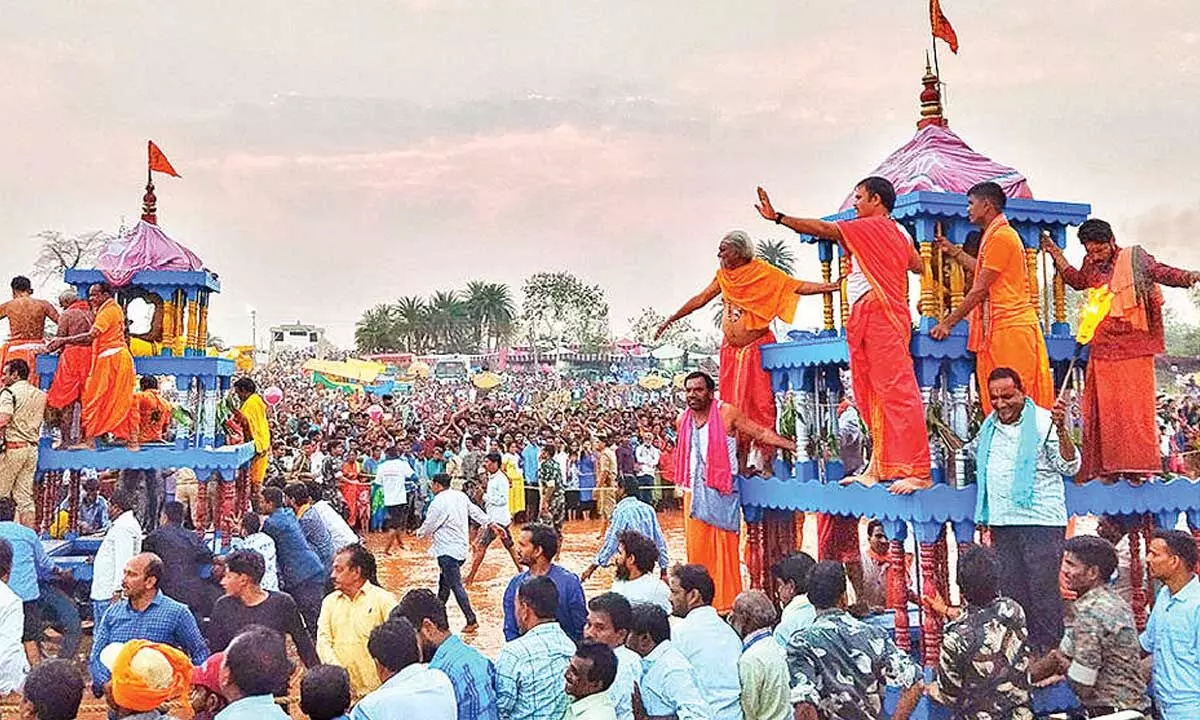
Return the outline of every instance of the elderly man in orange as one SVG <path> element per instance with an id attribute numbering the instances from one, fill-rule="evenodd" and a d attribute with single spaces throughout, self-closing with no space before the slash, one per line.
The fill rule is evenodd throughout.
<path id="1" fill-rule="evenodd" d="M 793 278 L 756 257 L 750 237 L 742 230 L 728 232 L 721 240 L 717 255 L 721 265 L 713 281 L 699 294 L 689 300 L 657 329 L 655 339 L 659 338 L 671 324 L 703 307 L 720 295 L 723 301 L 722 329 L 724 338 L 720 352 L 719 375 L 721 397 L 759 425 L 775 427 L 775 401 L 768 373 L 762 368 L 760 347 L 776 340 L 768 325 L 777 317 L 787 324 L 793 320 L 799 295 L 813 295 L 836 290 L 837 284 L 812 283 Z M 739 437 L 738 457 L 749 458 L 751 465 L 769 472 L 771 465 L 767 452 L 757 459 L 750 449 L 763 450 L 751 438 Z"/>
<path id="2" fill-rule="evenodd" d="M 139 426 L 139 442 L 162 442 L 172 416 L 172 406 L 160 395 L 158 379 L 150 374 L 140 378 L 139 384 L 140 390 L 134 395 L 140 421 Z"/>
<path id="3" fill-rule="evenodd" d="M 719 612 L 727 612 L 742 589 L 739 548 L 741 513 L 740 497 L 734 475 L 739 469 L 736 438 L 748 438 L 763 446 L 795 451 L 796 443 L 752 421 L 734 405 L 714 400 L 715 382 L 704 372 L 693 372 L 685 378 L 684 386 L 688 409 L 680 416 L 675 461 L 675 479 L 684 489 L 684 508 L 687 562 L 705 565 L 713 577 L 716 592 L 712 605 Z"/>
<path id="4" fill-rule="evenodd" d="M 55 338 L 49 342 L 49 350 L 54 351 L 61 347 L 91 343 L 93 360 L 83 391 L 82 408 L 83 439 L 76 449 L 94 449 L 96 438 L 108 434 L 128 445 L 130 449 L 137 449 L 139 421 L 138 407 L 134 400 L 134 389 L 136 378 L 132 356 L 125 341 L 125 314 L 115 300 L 113 288 L 106 283 L 95 283 L 89 289 L 89 303 L 95 313 L 93 325 L 87 333 Z"/>
<path id="5" fill-rule="evenodd" d="M 945 339 L 957 323 L 969 316 L 968 349 L 976 353 L 976 377 L 982 385 L 996 367 L 1010 367 L 1020 376 L 1026 395 L 1038 406 L 1050 409 L 1054 404 L 1054 389 L 1045 340 L 1039 323 L 1037 309 L 1031 300 L 1028 273 L 1022 241 L 1003 213 L 1007 200 L 1000 186 L 992 181 L 975 184 L 968 192 L 968 217 L 971 223 L 984 229 L 977 260 L 942 238 L 937 239 L 938 246 L 965 269 L 975 273 L 974 283 L 959 306 L 929 332 L 936 341 Z M 988 415 L 992 409 L 989 393 L 980 392 L 983 414 Z"/>
<path id="6" fill-rule="evenodd" d="M 92 349 L 90 344 L 69 345 L 62 348 L 53 380 L 48 391 L 47 407 L 53 410 L 60 428 L 60 445 L 69 445 L 79 442 L 79 404 L 85 383 L 92 364 Z M 59 294 L 59 302 L 63 310 L 59 316 L 57 337 L 68 337 L 74 335 L 85 335 L 93 324 L 94 316 L 86 300 L 80 300 L 75 288 L 70 288 Z"/>
<path id="7" fill-rule="evenodd" d="M 874 447 L 866 471 L 845 481 L 868 484 L 891 480 L 890 492 L 907 494 L 931 485 L 930 454 L 925 421 L 925 412 L 910 355 L 911 317 L 907 299 L 908 273 L 921 273 L 923 263 L 907 231 L 889 216 L 897 199 L 893 185 L 885 178 L 874 176 L 863 179 L 853 190 L 856 219 L 836 222 L 792 217 L 776 210 L 764 190 L 758 187 L 758 212 L 765 218 L 799 233 L 837 241 L 850 260 L 851 273 L 845 277 L 845 293 L 851 309 L 846 334 L 856 407 L 867 426 Z M 847 559 L 857 556 L 857 520 L 844 521 L 841 534 Z"/>
<path id="8" fill-rule="evenodd" d="M 0 318 L 7 318 L 9 322 L 9 339 L 0 348 L 0 368 L 9 359 L 23 359 L 32 371 L 36 374 L 36 355 L 44 351 L 46 346 L 44 325 L 47 319 L 58 323 L 59 312 L 51 303 L 32 297 L 32 286 L 28 277 L 16 276 L 11 280 L 12 299 L 0 305 Z"/>

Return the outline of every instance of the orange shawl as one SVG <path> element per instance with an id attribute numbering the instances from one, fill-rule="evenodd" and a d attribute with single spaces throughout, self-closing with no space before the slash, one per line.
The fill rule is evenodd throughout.
<path id="1" fill-rule="evenodd" d="M 878 216 L 838 222 L 844 244 L 871 285 L 874 297 L 879 301 L 889 322 L 900 332 L 909 332 L 911 328 L 911 317 L 907 299 L 908 279 L 907 275 L 911 244 L 909 240 L 889 216 Z"/>
<path id="2" fill-rule="evenodd" d="M 792 323 L 798 301 L 798 290 L 807 283 L 790 276 L 760 259 L 755 259 L 733 270 L 719 269 L 715 276 L 725 300 L 743 310 L 742 321 L 747 330 L 765 330 L 776 316 L 786 323 Z"/>
<path id="3" fill-rule="evenodd" d="M 1125 320 L 1136 330 L 1143 332 L 1148 331 L 1148 321 L 1146 307 L 1139 295 L 1136 270 L 1134 266 L 1135 247 L 1120 249 L 1108 286 L 1113 295 L 1109 316 Z M 1161 305 L 1162 301 L 1161 288 L 1155 283 L 1149 283 L 1148 301 Z"/>

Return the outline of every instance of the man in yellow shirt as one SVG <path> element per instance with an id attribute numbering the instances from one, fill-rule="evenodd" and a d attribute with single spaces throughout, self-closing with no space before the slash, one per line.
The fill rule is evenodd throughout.
<path id="1" fill-rule="evenodd" d="M 256 503 L 263 484 L 268 466 L 271 443 L 270 431 L 266 413 L 267 405 L 258 393 L 255 382 L 250 377 L 242 377 L 235 382 L 233 387 L 241 402 L 240 412 L 245 421 L 246 434 L 252 439 L 255 445 L 255 455 L 251 462 L 249 470 L 250 488 L 250 498 Z"/>
<path id="2" fill-rule="evenodd" d="M 323 600 L 318 622 L 317 651 L 322 662 L 343 667 L 348 671 L 352 690 L 359 699 L 379 687 L 380 682 L 375 663 L 368 649 L 368 641 L 372 630 L 386 621 L 397 603 L 394 595 L 375 584 L 376 564 L 373 555 L 361 545 L 351 545 L 335 554 L 331 575 L 335 590 Z"/>

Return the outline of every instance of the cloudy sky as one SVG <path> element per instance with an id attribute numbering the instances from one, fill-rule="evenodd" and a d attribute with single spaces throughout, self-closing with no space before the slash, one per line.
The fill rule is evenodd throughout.
<path id="1" fill-rule="evenodd" d="M 156 140 L 184 177 L 159 181 L 159 223 L 221 275 L 225 289 L 211 309 L 211 329 L 231 341 L 249 340 L 249 307 L 258 308 L 259 326 L 297 320 L 325 325 L 335 341 L 348 342 L 360 310 L 400 296 L 456 287 L 473 278 L 519 284 L 532 271 L 566 269 L 607 288 L 616 331 L 643 305 L 672 310 L 712 276 L 716 240 L 729 228 L 745 227 L 758 237 L 781 237 L 752 210 L 754 186 L 763 183 L 788 213 L 820 215 L 835 209 L 852 183 L 913 134 L 929 27 L 924 0 L 682 2 L 674 0 L 410 0 L 49 3 L 13 0 L 0 27 L 0 240 L 9 272 L 25 271 L 37 252 L 32 233 L 113 229 L 138 217 L 147 138 Z M 1113 222 L 1122 241 L 1143 243 L 1162 259 L 1200 267 L 1200 104 L 1200 39 L 1193 0 L 944 2 L 961 41 L 960 55 L 941 54 L 951 127 L 978 150 L 1025 173 L 1038 198 L 1092 202 L 1095 214 Z M 816 252 L 803 250 L 799 275 L 817 276 Z"/>

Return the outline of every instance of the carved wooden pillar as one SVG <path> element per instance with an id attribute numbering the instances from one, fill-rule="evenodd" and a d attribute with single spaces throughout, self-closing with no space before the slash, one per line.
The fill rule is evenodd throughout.
<path id="1" fill-rule="evenodd" d="M 172 294 L 163 298 L 162 309 L 162 324 L 161 322 L 162 334 L 161 341 L 162 347 L 172 354 L 174 353 L 175 341 L 176 335 L 178 331 L 176 324 L 176 314 L 177 310 L 174 301 L 174 295 Z"/>
<path id="2" fill-rule="evenodd" d="M 186 349 L 191 350 L 196 350 L 199 346 L 198 336 L 199 334 L 199 307 L 198 298 L 193 295 L 189 295 L 186 308 L 187 312 L 187 324 Z"/>
<path id="3" fill-rule="evenodd" d="M 938 572 L 937 577 L 937 588 L 942 597 L 948 601 L 950 597 L 950 588 L 948 552 L 949 535 L 944 527 L 935 546 L 936 554 L 935 560 Z"/>
<path id="4" fill-rule="evenodd" d="M 911 642 L 909 631 L 907 592 L 907 575 L 903 540 L 891 539 L 889 543 L 888 566 L 886 573 L 886 596 L 888 608 L 894 611 L 895 641 L 898 647 L 905 652 L 911 651 Z"/>
<path id="5" fill-rule="evenodd" d="M 833 293 L 831 292 L 822 293 L 824 330 L 834 330 Z M 832 264 L 831 260 L 821 260 L 821 268 L 822 282 L 827 284 L 831 282 L 832 278 Z"/>
<path id="6" fill-rule="evenodd" d="M 950 310 L 956 309 L 963 301 L 965 294 L 965 270 L 956 262 L 950 263 Z"/>
<path id="7" fill-rule="evenodd" d="M 761 522 L 747 522 L 747 562 L 752 588 L 761 588 L 760 584 L 763 561 L 763 530 Z"/>
<path id="8" fill-rule="evenodd" d="M 919 304 L 919 311 L 922 317 L 936 318 L 934 284 L 932 258 L 933 247 L 931 243 L 921 241 L 919 245 L 922 262 L 921 293 Z"/>
<path id="9" fill-rule="evenodd" d="M 219 502 L 217 516 L 214 522 L 214 526 L 221 534 L 221 542 L 222 548 L 227 549 L 230 545 L 234 524 L 234 509 L 236 501 L 236 482 L 222 480 L 219 484 Z"/>
<path id="10" fill-rule="evenodd" d="M 78 523 L 78 515 L 80 496 L 80 487 L 82 480 L 82 472 L 76 471 L 68 475 L 69 488 L 68 503 L 68 522 L 67 527 L 71 532 L 78 533 L 79 528 Z"/>
<path id="11" fill-rule="evenodd" d="M 752 577 L 752 586 L 763 589 L 773 601 L 777 601 L 775 584 L 771 578 L 770 568 L 793 551 L 796 534 L 795 525 L 795 518 L 797 514 L 790 511 L 774 510 L 764 510 L 762 522 L 763 537 L 762 542 L 762 557 L 758 578 Z M 804 515 L 800 514 L 801 522 Z"/>
<path id="12" fill-rule="evenodd" d="M 841 326 L 844 330 L 848 324 L 850 312 L 846 289 L 846 281 L 842 280 L 839 296 L 839 305 Z M 840 273 L 843 278 L 850 274 L 851 264 L 849 258 L 843 255 L 840 259 Z"/>
<path id="13" fill-rule="evenodd" d="M 794 514 L 793 525 L 794 533 L 792 547 L 792 553 L 803 548 L 804 538 L 804 529 L 806 514 L 802 511 L 796 511 Z"/>
<path id="14" fill-rule="evenodd" d="M 1144 587 L 1144 571 L 1141 554 L 1141 528 L 1135 525 L 1128 534 L 1130 562 L 1131 605 L 1136 625 L 1139 631 L 1144 630 L 1147 618 L 1146 607 L 1146 595 Z"/>
<path id="15" fill-rule="evenodd" d="M 942 637 L 942 620 L 937 614 L 930 612 L 922 612 L 922 662 L 927 667 L 934 667 L 938 663 Z M 931 597 L 939 591 L 940 579 L 940 571 L 938 565 L 938 543 L 920 542 L 919 561 L 924 596 Z M 900 567 L 905 568 L 902 560 Z"/>
<path id="16" fill-rule="evenodd" d="M 208 483 L 205 478 L 197 477 L 198 485 L 196 499 L 191 509 L 192 513 L 193 526 L 199 533 L 207 529 L 209 518 L 208 510 L 210 501 L 208 497 Z"/>
<path id="17" fill-rule="evenodd" d="M 1053 287 L 1054 317 L 1054 323 L 1067 323 L 1066 301 L 1065 282 L 1062 276 L 1056 268 L 1054 272 Z"/>
<path id="18" fill-rule="evenodd" d="M 202 354 L 206 354 L 207 348 L 208 326 L 207 327 L 208 317 L 209 295 L 208 291 L 201 291 L 199 299 L 199 317 L 197 335 L 197 348 Z"/>

